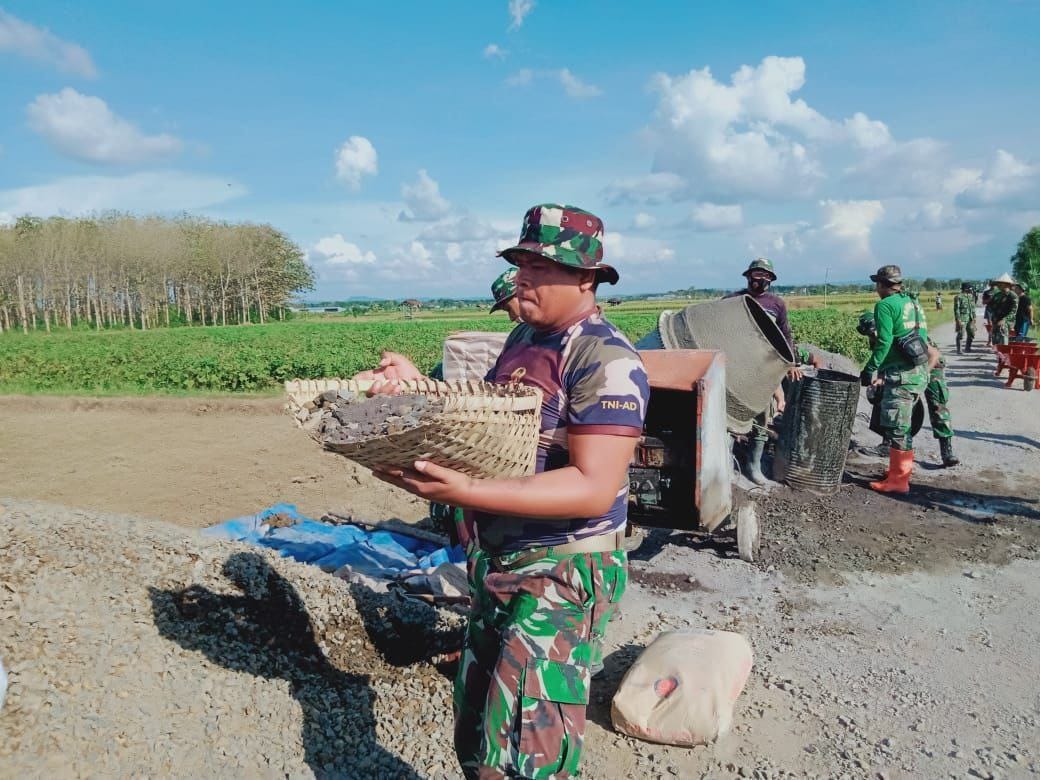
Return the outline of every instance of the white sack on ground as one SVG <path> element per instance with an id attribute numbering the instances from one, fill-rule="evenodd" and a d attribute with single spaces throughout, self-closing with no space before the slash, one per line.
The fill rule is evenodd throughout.
<path id="1" fill-rule="evenodd" d="M 617 730 L 628 735 L 663 744 L 688 745 L 707 744 L 729 731 L 732 725 L 734 704 L 745 686 L 752 667 L 752 650 L 746 638 L 739 634 L 723 631 L 693 630 L 661 633 L 644 651 L 625 675 L 613 699 L 612 722 Z"/>

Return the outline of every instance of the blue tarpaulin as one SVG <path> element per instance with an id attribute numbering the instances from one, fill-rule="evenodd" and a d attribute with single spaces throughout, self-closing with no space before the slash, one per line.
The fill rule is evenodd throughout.
<path id="1" fill-rule="evenodd" d="M 301 562 L 314 564 L 326 571 L 339 572 L 344 569 L 373 578 L 394 580 L 410 575 L 430 572 L 445 563 L 464 564 L 465 556 L 460 547 L 439 547 L 435 543 L 390 531 L 370 531 L 354 525 L 328 523 L 314 520 L 303 515 L 292 504 L 277 504 L 252 515 L 232 519 L 204 529 L 201 533 L 214 538 L 245 542 L 278 550 L 281 555 Z M 272 527 L 266 520 L 279 517 L 279 527 Z M 283 525 L 288 518 L 293 524 Z"/>

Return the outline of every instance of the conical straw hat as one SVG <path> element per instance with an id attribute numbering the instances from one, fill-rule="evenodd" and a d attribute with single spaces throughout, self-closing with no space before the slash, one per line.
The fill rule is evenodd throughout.
<path id="1" fill-rule="evenodd" d="M 1002 283 L 1013 284 L 1016 282 L 1006 272 L 997 278 L 991 281 L 995 284 Z"/>

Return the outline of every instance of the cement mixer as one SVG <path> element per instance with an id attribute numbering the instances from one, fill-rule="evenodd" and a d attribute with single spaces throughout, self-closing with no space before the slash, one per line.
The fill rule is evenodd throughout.
<path id="1" fill-rule="evenodd" d="M 679 311 L 663 311 L 659 318 L 658 328 L 636 344 L 637 349 L 696 349 L 719 350 L 727 355 L 726 376 L 726 403 L 727 427 L 732 433 L 745 434 L 751 430 L 753 419 L 768 408 L 774 392 L 789 369 L 795 365 L 795 357 L 790 346 L 777 325 L 765 310 L 749 295 L 690 305 Z"/>

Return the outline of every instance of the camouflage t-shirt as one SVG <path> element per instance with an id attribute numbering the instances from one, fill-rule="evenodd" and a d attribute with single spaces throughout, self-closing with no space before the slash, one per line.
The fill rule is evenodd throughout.
<path id="1" fill-rule="evenodd" d="M 522 383 L 539 387 L 543 394 L 536 472 L 541 473 L 569 465 L 568 434 L 597 434 L 639 437 L 649 397 L 649 380 L 638 354 L 627 338 L 596 309 L 568 326 L 553 332 L 540 332 L 525 323 L 518 326 L 511 333 L 488 379 L 497 383 L 507 383 L 518 369 L 524 368 Z M 501 516 L 479 512 L 473 513 L 482 547 L 495 552 L 510 552 L 527 548 L 558 545 L 584 538 L 622 530 L 626 524 L 628 483 L 626 478 L 609 510 L 601 516 L 565 520 Z"/>

